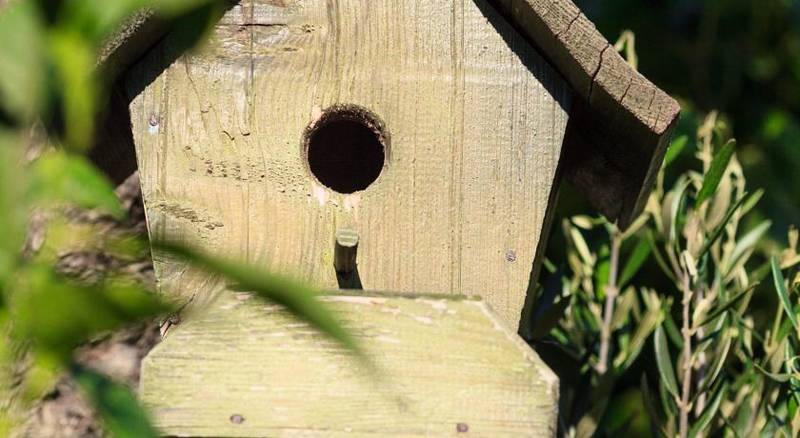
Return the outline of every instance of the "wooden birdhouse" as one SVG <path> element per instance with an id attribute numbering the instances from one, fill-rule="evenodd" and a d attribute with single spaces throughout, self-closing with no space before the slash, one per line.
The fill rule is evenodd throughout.
<path id="1" fill-rule="evenodd" d="M 185 243 L 307 281 L 323 290 L 343 289 L 325 298 L 371 353 L 391 384 L 378 391 L 336 347 L 275 309 L 226 292 L 224 282 L 156 251 L 153 257 L 160 286 L 196 304 L 221 294 L 208 311 L 178 326 L 143 363 L 141 392 L 165 434 L 187 436 L 252 436 L 294 434 L 427 434 L 472 433 L 478 435 L 554 434 L 558 394 L 557 379 L 518 336 L 528 291 L 535 281 L 558 185 L 565 176 L 604 214 L 624 227 L 641 211 L 679 111 L 677 103 L 630 67 L 569 0 L 245 0 L 233 4 L 216 26 L 210 42 L 198 52 L 181 54 L 170 34 L 163 37 L 145 16 L 110 55 L 125 74 L 123 100 L 130 102 L 130 120 L 151 237 Z"/>

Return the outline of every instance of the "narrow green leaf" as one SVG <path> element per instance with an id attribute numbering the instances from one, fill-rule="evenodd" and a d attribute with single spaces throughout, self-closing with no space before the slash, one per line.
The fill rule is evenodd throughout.
<path id="1" fill-rule="evenodd" d="M 32 164 L 28 195 L 32 201 L 40 203 L 71 203 L 84 208 L 100 208 L 118 217 L 122 217 L 124 212 L 109 180 L 83 156 L 68 153 L 64 151 L 56 151 L 43 155 Z"/>
<path id="2" fill-rule="evenodd" d="M 688 143 L 689 139 L 687 135 L 681 135 L 672 141 L 666 153 L 663 167 L 669 166 L 673 161 L 679 157 L 681 153 L 685 148 Z"/>
<path id="3" fill-rule="evenodd" d="M 679 397 L 677 383 L 665 335 L 662 326 L 660 325 L 655 329 L 654 342 L 654 346 L 656 357 L 658 370 L 665 385 L 669 392 L 675 397 Z"/>
<path id="4" fill-rule="evenodd" d="M 617 370 L 620 374 L 629 368 L 639 355 L 647 339 L 660 322 L 661 311 L 660 307 L 653 306 L 649 308 L 641 320 L 636 327 L 629 345 L 624 348 L 625 355 L 624 362 L 618 365 L 615 359 L 615 366 L 620 366 Z"/>
<path id="5" fill-rule="evenodd" d="M 735 151 L 736 141 L 731 139 L 715 154 L 708 171 L 704 178 L 703 184 L 697 196 L 696 203 L 699 207 L 701 205 L 715 193 Z"/>
<path id="6" fill-rule="evenodd" d="M 113 381 L 105 376 L 83 367 L 74 364 L 71 371 L 74 378 L 101 417 L 109 435 L 118 438 L 154 438 L 160 435 L 149 419 L 147 413 L 139 403 L 129 388 Z"/>
<path id="7" fill-rule="evenodd" d="M 627 260 L 620 275 L 619 284 L 619 288 L 623 289 L 627 284 L 635 275 L 650 255 L 651 249 L 650 245 L 646 238 L 640 238 L 638 241 L 633 251 Z"/>
<path id="8" fill-rule="evenodd" d="M 753 196 L 747 194 L 741 198 L 733 205 L 728 210 L 724 218 L 708 237 L 699 251 L 696 259 L 700 259 L 704 257 L 716 241 L 722 234 L 725 228 L 737 210 Z"/>
<path id="9" fill-rule="evenodd" d="M 762 189 L 757 189 L 753 194 L 747 202 L 743 204 L 742 209 L 742 213 L 743 215 L 747 213 L 754 208 L 763 196 L 765 191 Z"/>
<path id="10" fill-rule="evenodd" d="M 594 281 L 595 293 L 598 299 L 604 299 L 606 291 L 605 290 L 608 283 L 610 272 L 610 257 L 608 245 L 603 245 L 597 255 L 596 264 L 594 271 Z"/>
<path id="11" fill-rule="evenodd" d="M 705 317 L 698 325 L 698 327 L 705 325 L 712 321 L 735 305 L 743 298 L 749 293 L 753 291 L 756 285 L 752 285 L 752 286 L 743 291 L 741 291 L 720 306 L 716 308 Z"/>
<path id="12" fill-rule="evenodd" d="M 725 336 L 725 340 L 721 347 L 718 350 L 713 363 L 710 369 L 710 373 L 706 374 L 702 386 L 698 392 L 698 394 L 703 392 L 714 385 L 727 359 L 732 342 L 732 336 Z"/>
<path id="13" fill-rule="evenodd" d="M 664 316 L 663 325 L 665 329 L 670 341 L 679 349 L 683 348 L 683 341 L 681 333 L 670 312 L 668 307 L 664 309 Z"/>
<path id="14" fill-rule="evenodd" d="M 792 375 L 784 373 L 773 373 L 768 371 L 761 366 L 757 363 L 753 361 L 754 366 L 758 370 L 763 374 L 776 382 L 781 383 L 787 383 L 791 379 Z"/>
<path id="15" fill-rule="evenodd" d="M 281 305 L 298 318 L 305 321 L 356 353 L 361 353 L 359 346 L 349 333 L 334 317 L 324 304 L 316 299 L 317 294 L 310 288 L 304 284 L 271 274 L 263 270 L 214 257 L 180 244 L 163 242 L 153 242 L 154 248 L 167 252 L 184 259 L 202 269 L 222 275 L 232 282 L 238 288 L 253 292 L 261 298 Z"/>
<path id="16" fill-rule="evenodd" d="M 759 241 L 763 235 L 767 232 L 771 225 L 771 221 L 764 221 L 748 232 L 737 241 L 733 251 L 727 259 L 726 268 L 725 270 L 727 274 L 737 263 L 742 256 L 750 250 L 752 250 Z"/>
<path id="17" fill-rule="evenodd" d="M 676 243 L 679 236 L 678 230 L 681 229 L 681 224 L 684 219 L 681 214 L 685 208 L 688 188 L 692 182 L 687 178 L 681 183 L 676 183 L 676 188 L 669 194 L 673 196 L 669 205 L 669 212 L 668 221 L 664 222 L 669 224 L 669 239 L 671 243 Z M 665 200 L 670 198 L 668 195 Z"/>
<path id="18" fill-rule="evenodd" d="M 689 434 L 690 437 L 695 437 L 706 429 L 715 417 L 718 411 L 722 400 L 727 391 L 727 384 L 721 386 L 713 397 L 710 403 L 706 407 L 700 416 L 690 429 Z"/>
<path id="19" fill-rule="evenodd" d="M 785 285 L 785 280 L 781 271 L 780 264 L 777 257 L 773 256 L 771 259 L 771 265 L 775 288 L 781 303 L 789 319 L 796 330 L 798 330 L 798 323 L 797 316 L 795 313 Z"/>

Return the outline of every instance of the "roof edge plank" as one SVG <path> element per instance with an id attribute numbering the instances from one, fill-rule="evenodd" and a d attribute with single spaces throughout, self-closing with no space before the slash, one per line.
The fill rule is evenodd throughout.
<path id="1" fill-rule="evenodd" d="M 565 78 L 574 90 L 577 98 L 571 114 L 570 129 L 580 132 L 569 132 L 563 155 L 567 158 L 565 175 L 589 200 L 593 205 L 624 228 L 641 212 L 666 150 L 672 130 L 680 113 L 679 103 L 627 64 L 576 5 L 569 0 L 488 0 L 542 53 Z"/>

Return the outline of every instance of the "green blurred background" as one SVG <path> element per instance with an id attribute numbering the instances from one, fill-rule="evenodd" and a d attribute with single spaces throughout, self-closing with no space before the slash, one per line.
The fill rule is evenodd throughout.
<path id="1" fill-rule="evenodd" d="M 737 150 L 751 188 L 763 188 L 767 192 L 760 204 L 760 214 L 774 221 L 771 233 L 775 239 L 784 240 L 789 225 L 800 224 L 800 1 L 788 0 L 576 0 L 577 4 L 609 41 L 615 41 L 623 30 L 630 29 L 635 33 L 640 72 L 680 101 L 683 109 L 677 135 L 686 134 L 692 139 L 700 116 L 709 110 L 719 110 L 725 117 L 739 143 Z M 561 212 L 566 214 L 589 211 L 567 187 L 561 199 Z M 686 166 L 691 162 L 690 157 L 683 157 Z"/>
<path id="2" fill-rule="evenodd" d="M 683 111 L 675 136 L 686 135 L 693 140 L 697 126 L 708 111 L 718 110 L 738 141 L 737 154 L 743 166 L 750 192 L 762 187 L 766 192 L 757 209 L 743 225 L 745 230 L 761 219 L 771 219 L 770 241 L 763 242 L 761 246 L 773 249 L 785 244 L 787 230 L 792 225 L 800 225 L 800 1 L 790 0 L 573 0 L 612 44 L 624 30 L 634 31 L 639 72 L 680 101 Z M 621 380 L 597 433 L 605 436 L 625 422 L 628 436 L 646 436 L 650 431 L 639 388 L 639 375 L 655 365 L 640 360 Z M 565 242 L 559 225 L 564 217 L 595 211 L 566 183 L 562 188 L 546 256 L 557 265 L 565 259 Z M 752 304 L 757 326 L 769 321 L 777 303 L 771 290 L 756 292 Z M 674 287 L 655 267 L 647 266 L 636 276 L 636 284 L 649 286 L 668 296 Z M 667 179 L 698 165 L 691 155 L 695 149 L 688 146 L 667 175 Z M 557 358 L 550 365 L 562 370 L 559 374 L 571 374 Z M 547 352 L 539 345 L 539 353 Z M 652 357 L 651 352 L 642 357 Z"/>

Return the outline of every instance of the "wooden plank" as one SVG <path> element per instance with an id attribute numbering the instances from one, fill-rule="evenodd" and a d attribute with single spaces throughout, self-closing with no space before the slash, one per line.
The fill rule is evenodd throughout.
<path id="1" fill-rule="evenodd" d="M 629 224 L 643 208 L 655 176 L 660 166 L 669 141 L 671 130 L 679 116 L 680 108 L 677 102 L 628 65 L 599 32 L 587 17 L 569 0 L 490 0 L 547 58 L 565 77 L 579 97 L 575 103 L 578 107 L 572 114 L 572 120 L 566 154 L 575 159 L 566 166 L 565 175 L 588 196 L 591 202 L 611 219 L 618 219 L 621 226 Z"/>
<path id="2" fill-rule="evenodd" d="M 394 294 L 332 295 L 323 298 L 368 351 L 379 371 L 377 378 L 334 343 L 296 320 L 276 306 L 266 305 L 244 294 L 225 293 L 209 310 L 177 326 L 143 361 L 140 394 L 163 433 L 172 436 L 398 436 L 443 436 L 467 433 L 473 436 L 555 436 L 558 392 L 558 380 L 535 353 L 482 302 L 472 299 Z"/>
<path id="3" fill-rule="evenodd" d="M 129 91 L 136 96 L 130 110 L 151 237 L 184 240 L 217 253 L 237 257 L 308 280 L 324 289 L 338 286 L 333 260 L 335 230 L 352 227 L 359 235 L 358 272 L 364 288 L 482 295 L 511 328 L 518 324 L 560 154 L 571 93 L 564 80 L 483 0 L 414 1 L 410 0 L 269 1 L 254 0 L 235 5 L 217 26 L 212 42 L 202 51 L 173 60 L 169 37 L 129 73 Z M 383 121 L 390 136 L 389 160 L 377 181 L 364 191 L 342 196 L 320 185 L 309 173 L 302 146 L 304 129 L 326 108 L 336 104 L 354 104 L 369 109 Z M 156 252 L 156 273 L 163 284 L 201 301 L 219 284 Z"/>

